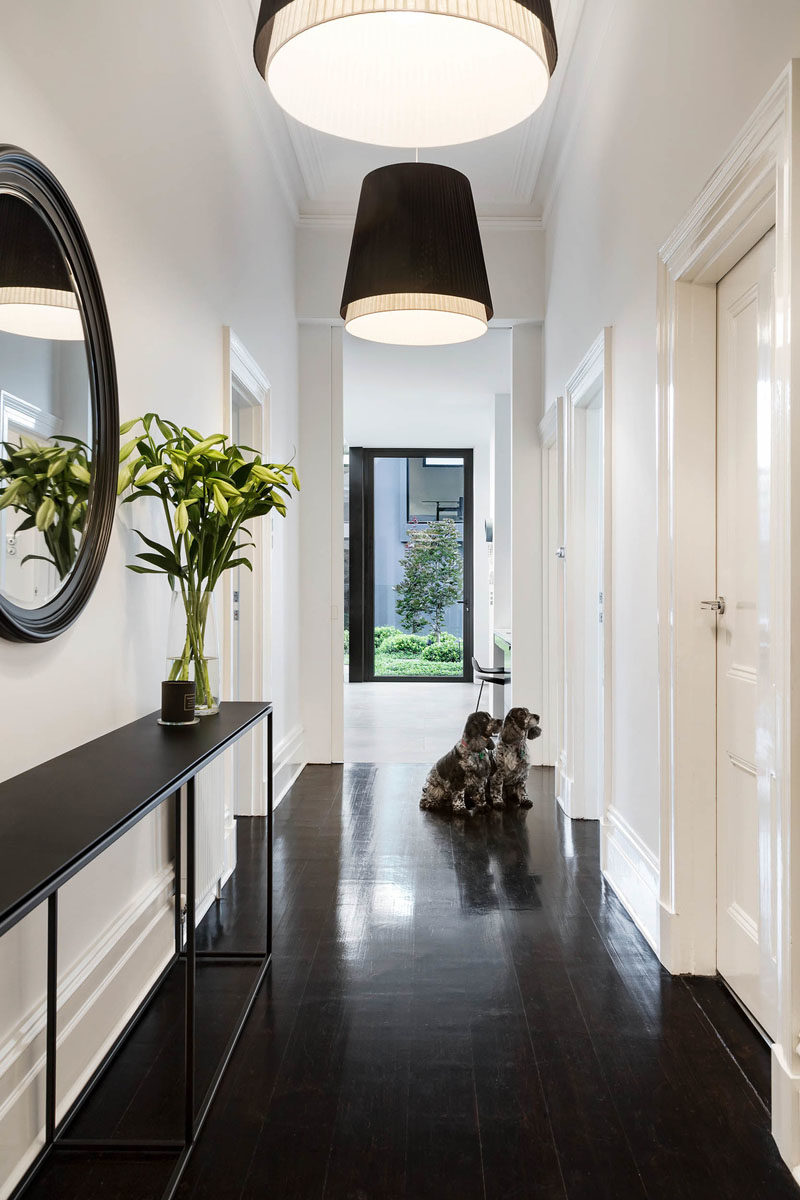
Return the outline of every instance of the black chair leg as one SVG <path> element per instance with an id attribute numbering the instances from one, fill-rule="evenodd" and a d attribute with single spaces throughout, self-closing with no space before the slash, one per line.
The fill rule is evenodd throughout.
<path id="1" fill-rule="evenodd" d="M 477 712 L 479 709 L 484 683 L 485 681 L 482 679 L 475 711 Z"/>

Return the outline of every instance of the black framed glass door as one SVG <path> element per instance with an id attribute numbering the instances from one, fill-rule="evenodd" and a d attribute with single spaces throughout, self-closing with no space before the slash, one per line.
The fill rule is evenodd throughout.
<path id="1" fill-rule="evenodd" d="M 350 643 L 350 681 L 470 681 L 473 638 L 472 603 L 473 462 L 471 450 L 379 449 L 350 447 L 349 639 Z"/>

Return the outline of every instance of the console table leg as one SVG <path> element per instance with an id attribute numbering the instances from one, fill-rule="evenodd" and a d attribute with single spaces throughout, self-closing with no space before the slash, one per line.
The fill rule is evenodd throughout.
<path id="1" fill-rule="evenodd" d="M 188 779 L 186 787 L 186 870 L 187 884 L 186 931 L 185 1060 L 185 1141 L 190 1144 L 194 1141 L 195 1133 L 195 994 L 196 972 L 195 915 L 195 777 Z"/>
<path id="2" fill-rule="evenodd" d="M 174 909 L 175 939 L 175 955 L 180 955 L 182 948 L 182 919 L 181 900 L 182 848 L 181 844 L 182 838 L 182 798 L 181 791 L 179 788 L 174 797 L 175 812 L 174 817 L 175 839 L 175 886 Z"/>
<path id="3" fill-rule="evenodd" d="M 266 950 L 268 958 L 272 951 L 273 921 L 273 718 L 271 710 L 267 717 L 267 810 L 268 834 L 267 857 L 267 940 Z"/>
<path id="4" fill-rule="evenodd" d="M 56 1124 L 56 1072 L 57 1050 L 57 982 L 58 892 L 53 892 L 48 898 L 47 927 L 47 980 L 45 1117 L 45 1134 L 46 1144 L 51 1145 L 54 1139 Z"/>

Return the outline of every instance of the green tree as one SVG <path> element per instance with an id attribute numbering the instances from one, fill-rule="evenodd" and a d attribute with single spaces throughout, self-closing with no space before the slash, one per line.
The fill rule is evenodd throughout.
<path id="1" fill-rule="evenodd" d="M 403 581 L 396 586 L 397 597 L 396 608 L 402 627 L 412 633 L 420 633 L 429 622 L 434 638 L 437 643 L 441 636 L 446 609 L 461 599 L 463 586 L 463 571 L 456 526 L 450 518 L 442 521 L 419 526 L 409 531 L 409 537 L 401 564 L 404 571 Z"/>

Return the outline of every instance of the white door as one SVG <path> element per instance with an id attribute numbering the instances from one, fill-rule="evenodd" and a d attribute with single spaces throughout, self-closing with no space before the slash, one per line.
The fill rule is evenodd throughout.
<path id="1" fill-rule="evenodd" d="M 718 971 L 770 1037 L 776 1035 L 777 977 L 775 953 L 773 820 L 769 786 L 760 786 L 756 740 L 756 721 L 758 697 L 759 639 L 769 637 L 769 628 L 759 629 L 759 597 L 769 581 L 759 577 L 759 487 L 757 402 L 760 388 L 769 394 L 774 303 L 775 231 L 766 235 L 717 286 L 718 365 L 717 408 L 717 590 L 725 605 L 717 615 L 717 911 Z"/>

